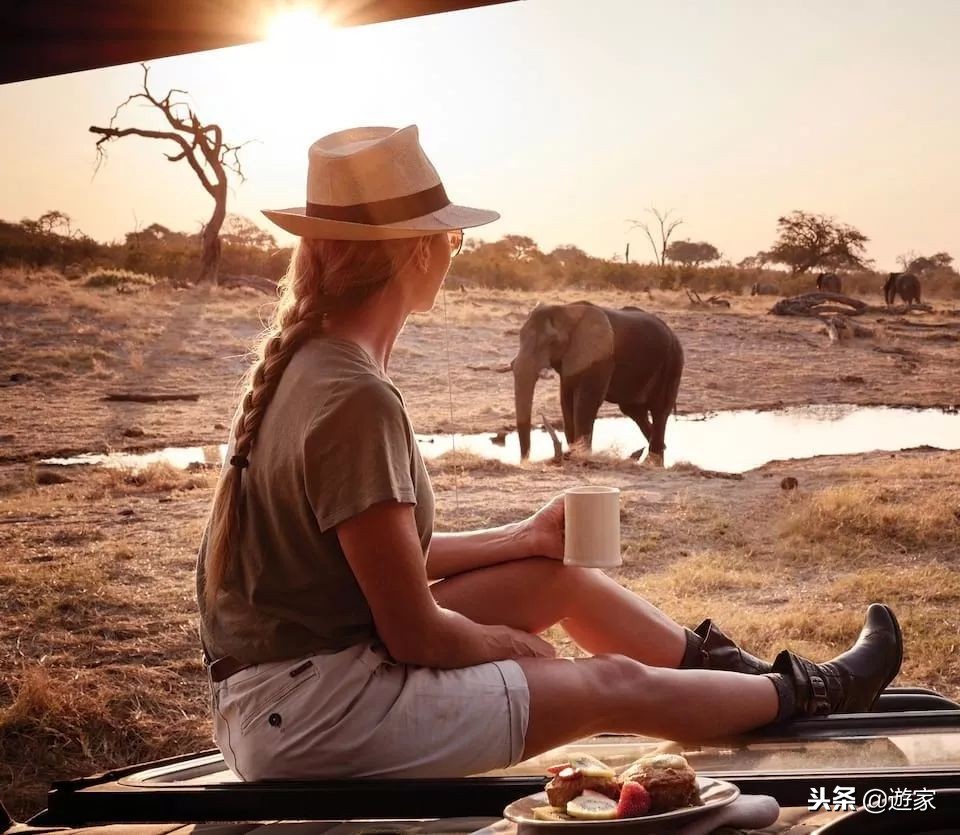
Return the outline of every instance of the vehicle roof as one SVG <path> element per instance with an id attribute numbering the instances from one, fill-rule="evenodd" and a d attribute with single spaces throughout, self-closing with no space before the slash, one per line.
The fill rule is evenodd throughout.
<path id="1" fill-rule="evenodd" d="M 0 4 L 0 84 L 238 45 L 261 40 L 263 15 L 285 6 L 276 0 L 87 0 L 36 0 Z M 310 0 L 317 11 L 342 26 L 355 26 L 515 1 L 511 0 Z"/>
<path id="2" fill-rule="evenodd" d="M 212 750 L 129 767 L 94 776 L 55 782 L 48 798 L 48 808 L 30 822 L 36 825 L 234 820 L 288 820 L 415 819 L 488 816 L 497 817 L 512 800 L 543 790 L 548 766 L 565 762 L 573 752 L 589 752 L 619 771 L 640 756 L 667 751 L 683 754 L 700 775 L 731 781 L 746 793 L 772 795 L 783 806 L 803 806 L 814 787 L 840 784 L 858 789 L 919 789 L 940 791 L 957 787 L 960 770 L 960 706 L 923 688 L 893 688 L 880 712 L 835 715 L 792 721 L 724 740 L 682 744 L 633 735 L 605 734 L 571 743 L 505 769 L 465 778 L 403 779 L 399 778 L 241 782 L 227 769 L 219 752 Z"/>

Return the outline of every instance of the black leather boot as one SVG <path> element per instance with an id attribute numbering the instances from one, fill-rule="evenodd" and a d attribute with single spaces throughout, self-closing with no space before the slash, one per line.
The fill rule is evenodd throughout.
<path id="1" fill-rule="evenodd" d="M 680 668 L 714 669 L 753 674 L 762 674 L 771 672 L 773 668 L 771 664 L 746 652 L 720 630 L 712 620 L 706 619 L 694 630 L 687 630 L 687 648 Z"/>
<path id="2" fill-rule="evenodd" d="M 774 662 L 771 676 L 780 696 L 781 705 L 777 720 L 824 715 L 832 713 L 854 713 L 870 711 L 880 694 L 899 672 L 903 656 L 902 634 L 895 615 L 888 606 L 873 603 L 868 609 L 865 624 L 855 644 L 847 651 L 827 663 L 817 664 L 786 650 L 779 653 Z"/>

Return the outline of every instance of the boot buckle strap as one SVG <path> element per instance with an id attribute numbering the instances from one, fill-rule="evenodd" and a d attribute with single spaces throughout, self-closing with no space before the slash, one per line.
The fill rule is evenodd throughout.
<path id="1" fill-rule="evenodd" d="M 814 712 L 818 715 L 826 714 L 830 712 L 830 708 L 828 696 L 828 691 L 826 683 L 822 677 L 815 675 L 810 675 L 809 680 L 813 695 L 813 702 Z"/>

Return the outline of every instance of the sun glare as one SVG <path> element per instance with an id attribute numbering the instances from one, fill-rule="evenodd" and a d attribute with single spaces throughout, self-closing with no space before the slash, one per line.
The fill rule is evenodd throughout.
<path id="1" fill-rule="evenodd" d="M 294 48 L 310 45 L 314 46 L 334 28 L 331 22 L 309 6 L 304 5 L 289 8 L 276 12 L 267 23 L 267 37 L 268 41 L 282 48 Z"/>

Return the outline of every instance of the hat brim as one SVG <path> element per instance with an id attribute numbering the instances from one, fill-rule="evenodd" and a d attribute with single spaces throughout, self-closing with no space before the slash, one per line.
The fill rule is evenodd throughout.
<path id="1" fill-rule="evenodd" d="M 450 204 L 443 208 L 424 216 L 390 224 L 378 225 L 360 224 L 307 216 L 303 207 L 297 207 L 280 210 L 262 210 L 263 214 L 272 222 L 283 229 L 299 237 L 338 240 L 384 240 L 410 238 L 462 229 L 472 228 L 490 223 L 500 218 L 499 212 Z"/>

